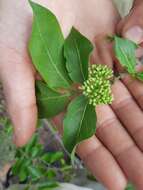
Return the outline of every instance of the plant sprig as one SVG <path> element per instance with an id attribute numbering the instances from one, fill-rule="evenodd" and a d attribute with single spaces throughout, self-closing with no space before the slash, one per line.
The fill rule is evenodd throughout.
<path id="1" fill-rule="evenodd" d="M 63 38 L 63 34 L 57 19 L 51 11 L 42 6 L 31 1 L 29 1 L 32 8 L 34 16 L 33 27 L 29 45 L 29 50 L 33 63 L 43 78 L 44 82 L 36 82 L 36 92 L 38 109 L 40 118 L 50 118 L 67 109 L 67 111 L 63 123 L 64 126 L 63 139 L 64 144 L 68 151 L 72 154 L 77 144 L 86 139 L 94 135 L 96 130 L 96 115 L 95 106 L 99 104 L 107 104 L 112 102 L 111 86 L 110 81 L 113 76 L 112 70 L 106 66 L 100 65 L 95 65 L 91 68 L 89 64 L 89 59 L 94 47 L 92 43 L 76 29 L 73 26 L 70 33 L 66 39 Z"/>
<path id="2" fill-rule="evenodd" d="M 140 72 L 136 70 L 136 66 L 138 62 L 137 58 L 136 57 L 136 51 L 139 46 L 132 41 L 127 39 L 122 38 L 118 36 L 115 36 L 113 37 L 114 41 L 114 45 L 115 55 L 118 60 L 123 67 L 132 77 L 137 79 L 143 81 L 143 72 Z"/>
<path id="3" fill-rule="evenodd" d="M 8 173 L 7 184 L 12 181 L 14 183 L 23 184 L 26 190 L 36 189 L 39 190 L 49 189 L 54 189 L 59 186 L 61 181 L 68 182 L 74 177 L 75 173 L 74 169 L 69 161 L 65 160 L 65 156 L 62 151 L 58 151 L 46 152 L 44 144 L 40 144 L 40 135 L 39 128 L 43 127 L 43 122 L 38 122 L 37 130 L 31 139 L 24 147 L 18 148 L 12 143 L 13 129 L 12 125 L 9 119 L 5 116 L 1 121 L 0 119 L 0 125 L 4 126 L 0 131 L 0 140 L 1 144 L 0 149 L 0 171 L 8 163 L 11 167 Z M 60 179 L 58 178 L 60 174 Z"/>
<path id="4" fill-rule="evenodd" d="M 89 63 L 90 56 L 94 48 L 93 44 L 84 36 L 79 31 L 73 27 L 72 28 L 67 38 L 64 39 L 58 20 L 52 12 L 44 7 L 31 1 L 29 1 L 32 8 L 34 16 L 33 27 L 29 45 L 29 50 L 33 63 L 43 78 L 43 81 L 36 81 L 36 92 L 38 109 L 40 118 L 51 118 L 63 111 L 67 110 L 63 123 L 64 128 L 63 133 L 63 143 L 71 155 L 75 149 L 76 145 L 94 135 L 96 131 L 96 115 L 95 106 L 102 104 L 111 104 L 113 100 L 113 96 L 111 90 L 111 82 L 114 78 L 114 74 L 112 70 L 106 66 L 94 64 L 91 67 Z M 138 72 L 136 69 L 137 61 L 135 53 L 138 45 L 129 40 L 116 36 L 111 39 L 114 41 L 115 56 L 128 73 L 133 77 L 143 81 L 143 72 Z"/>
<path id="5" fill-rule="evenodd" d="M 95 104 L 97 98 L 99 99 L 101 104 L 113 102 L 110 87 L 110 77 L 108 73 L 112 73 L 111 69 L 101 65 L 100 68 L 101 71 L 94 73 L 96 65 L 93 70 L 92 76 L 90 76 L 89 67 L 89 60 L 93 47 L 92 43 L 84 36 L 73 27 L 68 37 L 64 40 L 60 26 L 54 14 L 49 10 L 36 3 L 29 1 L 32 8 L 33 9 L 34 19 L 32 32 L 29 44 L 29 50 L 33 63 L 43 78 L 45 82 L 36 82 L 36 89 L 37 101 L 39 113 L 39 117 L 46 118 L 52 117 L 64 110 L 68 106 L 66 115 L 63 122 L 64 126 L 63 141 L 65 146 L 70 153 L 73 152 L 77 144 L 95 134 L 96 128 L 96 119 Z M 102 83 L 105 87 L 100 90 L 100 96 L 98 92 Z M 76 91 L 79 96 L 73 96 L 72 91 Z M 96 81 L 96 87 L 94 84 L 92 80 Z M 107 78 L 102 76 L 107 73 Z M 93 87 L 94 92 L 91 93 Z M 97 73 L 103 73 L 101 75 Z M 99 65 L 97 69 L 99 69 Z"/>
<path id="6" fill-rule="evenodd" d="M 33 136 L 29 143 L 23 147 L 16 150 L 15 161 L 12 167 L 12 175 L 17 176 L 20 183 L 25 183 L 27 189 L 31 189 L 32 186 L 36 184 L 38 190 L 50 189 L 54 189 L 54 188 L 59 186 L 59 184 L 57 180 L 60 172 L 62 176 L 65 181 L 67 181 L 71 179 L 73 175 L 73 170 L 72 166 L 67 164 L 64 160 L 64 156 L 63 152 L 46 152 L 43 145 L 39 143 L 39 134 L 38 132 L 33 135 Z"/>

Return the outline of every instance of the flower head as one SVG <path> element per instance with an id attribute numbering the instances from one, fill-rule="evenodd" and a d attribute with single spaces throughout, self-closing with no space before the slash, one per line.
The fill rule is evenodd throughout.
<path id="1" fill-rule="evenodd" d="M 110 81 L 113 77 L 113 71 L 105 65 L 100 65 L 94 64 L 89 67 L 89 75 L 87 80 L 86 80 L 81 88 L 83 90 L 83 94 L 88 97 L 89 101 L 89 104 L 91 104 L 94 106 L 101 104 L 111 104 L 113 100 L 113 96 L 111 90 L 111 83 Z"/>

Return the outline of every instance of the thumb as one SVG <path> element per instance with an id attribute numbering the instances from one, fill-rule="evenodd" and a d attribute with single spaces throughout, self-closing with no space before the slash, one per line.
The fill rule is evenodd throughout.
<path id="1" fill-rule="evenodd" d="M 1 55 L 0 74 L 4 91 L 7 106 L 10 117 L 14 126 L 14 141 L 17 146 L 22 146 L 28 142 L 35 130 L 36 123 L 37 117 L 37 113 L 34 83 L 34 76 L 33 71 L 31 67 L 31 64 L 28 58 L 22 57 L 19 53 L 15 52 L 15 50 L 3 47 L 2 49 L 1 47 Z"/>
<path id="2" fill-rule="evenodd" d="M 122 36 L 131 40 L 138 44 L 139 44 L 143 42 L 143 1 L 139 0 L 141 1 L 135 1 L 134 5 L 131 11 L 128 16 L 123 19 L 119 24 L 117 28 L 119 28 L 116 30 L 118 30 L 117 32 L 122 35 Z"/>

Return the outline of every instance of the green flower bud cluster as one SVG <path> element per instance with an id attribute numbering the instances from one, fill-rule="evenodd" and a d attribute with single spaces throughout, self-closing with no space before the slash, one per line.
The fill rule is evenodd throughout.
<path id="1" fill-rule="evenodd" d="M 100 65 L 94 64 L 89 67 L 89 73 L 88 80 L 84 82 L 83 86 L 80 88 L 83 90 L 83 94 L 88 97 L 89 101 L 89 105 L 90 104 L 94 106 L 101 104 L 111 104 L 113 100 L 113 96 L 111 90 L 111 81 L 110 81 L 113 77 L 113 71 L 105 65 Z"/>

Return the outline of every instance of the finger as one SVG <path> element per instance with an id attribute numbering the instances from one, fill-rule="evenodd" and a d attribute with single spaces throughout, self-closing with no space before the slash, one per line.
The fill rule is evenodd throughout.
<path id="1" fill-rule="evenodd" d="M 128 16 L 123 20 L 119 23 L 118 28 L 118 33 L 119 33 L 126 38 L 127 38 L 137 43 L 137 44 L 141 44 L 139 43 L 143 42 L 143 3 L 141 0 L 139 3 L 135 3 L 133 8 Z"/>
<path id="2" fill-rule="evenodd" d="M 85 164 L 100 182 L 104 184 L 104 186 L 111 190 L 121 190 L 125 188 L 127 182 L 125 177 L 123 173 L 115 160 L 111 154 L 107 150 L 100 142 L 95 136 L 91 138 L 85 141 L 84 141 L 78 146 L 77 151 L 81 158 L 84 162 Z"/>
<path id="3" fill-rule="evenodd" d="M 141 137 L 143 134 L 143 114 L 141 110 L 133 99 L 126 87 L 125 87 L 121 81 L 116 81 L 112 88 L 114 97 L 114 100 L 112 104 L 112 107 L 120 120 L 124 125 L 134 139 L 142 151 L 143 149 L 143 141 Z"/>
<path id="4" fill-rule="evenodd" d="M 143 166 L 142 164 L 143 160 L 143 156 L 141 152 L 137 147 L 121 124 L 116 117 L 114 113 L 110 107 L 106 105 L 107 106 L 98 106 L 97 109 L 98 126 L 96 135 L 101 141 L 109 150 L 113 155 L 116 159 L 122 169 L 130 181 L 134 183 L 137 187 L 139 187 L 143 189 Z"/>
<path id="5" fill-rule="evenodd" d="M 126 179 L 118 165 L 115 161 L 111 154 L 109 153 L 95 137 L 93 137 L 83 142 L 78 146 L 77 151 L 80 156 L 90 170 L 105 186 L 109 187 L 109 189 L 124 189 L 126 185 Z M 59 126 L 63 118 L 63 113 L 62 115 L 56 116 L 53 121 L 55 124 Z M 103 170 L 104 165 L 107 170 Z M 102 162 L 99 162 L 100 159 Z M 93 155 L 93 156 L 90 155 L 94 154 Z M 96 167 L 94 166 L 95 164 L 96 166 Z M 88 159 L 91 158 L 90 160 Z M 116 176 L 115 174 L 116 171 Z M 96 150 L 97 148 L 97 152 Z"/>
<path id="6" fill-rule="evenodd" d="M 111 154 L 106 150 L 98 140 L 97 138 L 93 137 L 83 142 L 78 146 L 77 151 L 77 152 L 90 170 L 105 186 L 109 187 L 109 189 L 117 189 L 121 190 L 125 188 L 126 184 L 126 179 L 118 165 L 115 161 Z M 53 121 L 56 125 L 62 124 L 63 117 L 63 113 L 61 116 L 61 114 L 57 116 L 56 116 Z M 103 170 L 104 165 L 107 170 Z M 98 161 L 101 160 L 101 162 Z M 91 158 L 90 160 L 88 159 Z M 115 174 L 116 171 L 116 176 Z M 97 152 L 96 150 L 97 148 Z M 102 157 L 102 161 L 101 159 Z"/>
<path id="7" fill-rule="evenodd" d="M 136 51 L 136 57 L 138 58 L 142 58 L 143 56 L 143 47 L 139 47 Z"/>
<path id="8" fill-rule="evenodd" d="M 142 110 L 143 110 L 143 83 L 140 81 L 133 78 L 129 75 L 126 75 L 122 80 L 130 92 L 134 97 L 135 98 L 137 103 L 138 103 Z"/>
<path id="9" fill-rule="evenodd" d="M 102 36 L 103 37 L 98 36 L 95 40 L 97 52 L 99 58 L 101 62 L 99 63 L 101 64 L 105 64 L 109 66 L 110 67 L 114 66 L 113 65 L 112 54 L 112 47 L 111 43 L 108 42 L 105 36 L 104 37 Z"/>
<path id="10" fill-rule="evenodd" d="M 10 116 L 14 126 L 15 142 L 17 146 L 21 146 L 25 144 L 31 137 L 35 129 L 37 117 L 37 113 L 34 83 L 34 78 L 32 69 L 30 65 L 30 62 L 28 58 L 23 57 L 12 49 L 4 48 L 2 49 L 1 50 L 1 55 L 0 74 L 2 79 L 2 83 L 3 85 L 6 98 L 7 105 Z"/>
<path id="11" fill-rule="evenodd" d="M 101 62 L 101 61 L 98 54 L 96 44 L 92 54 L 90 58 L 90 63 L 93 64 L 100 64 Z"/>
<path id="12" fill-rule="evenodd" d="M 122 81 L 128 89 L 133 96 L 140 107 L 142 110 L 143 108 L 143 82 L 139 80 L 134 78 L 128 74 L 124 74 L 124 76 L 123 74 L 121 78 L 122 80 Z M 121 68 L 121 64 L 120 66 L 118 62 L 116 65 L 118 71 L 120 72 L 124 71 L 123 68 L 122 66 Z M 143 71 L 143 67 L 142 64 L 138 64 L 137 69 L 140 73 L 141 72 Z"/>

